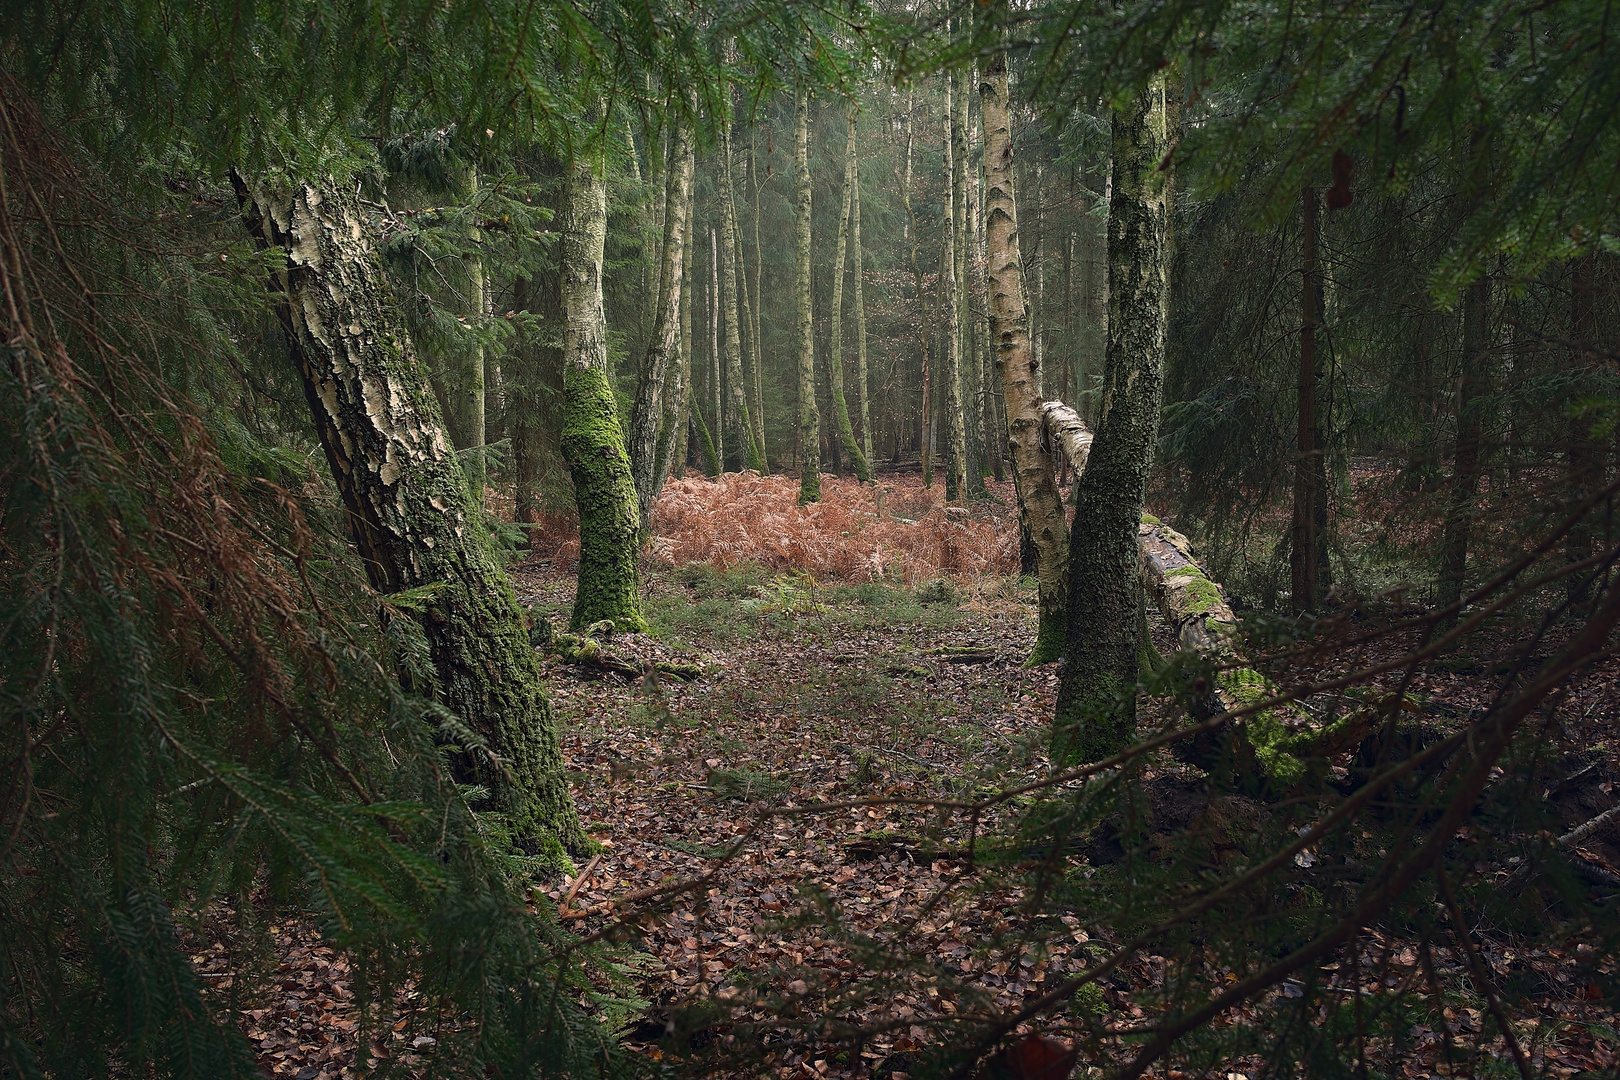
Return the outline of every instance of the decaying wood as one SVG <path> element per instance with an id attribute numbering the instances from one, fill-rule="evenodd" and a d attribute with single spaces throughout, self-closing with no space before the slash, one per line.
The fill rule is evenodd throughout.
<path id="1" fill-rule="evenodd" d="M 1074 410 L 1059 400 L 1040 403 L 1039 410 L 1042 418 L 1043 430 L 1048 446 L 1061 451 L 1064 457 L 1073 467 L 1076 477 L 1083 471 L 1091 449 L 1093 434 Z"/>

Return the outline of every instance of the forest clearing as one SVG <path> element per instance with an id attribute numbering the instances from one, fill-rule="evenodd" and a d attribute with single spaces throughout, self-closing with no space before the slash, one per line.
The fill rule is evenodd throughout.
<path id="1" fill-rule="evenodd" d="M 777 1080 L 1360 1080 L 1620 1078 L 1620 43 L 1608 0 L 1205 1 L 1179 0 L 320 0 L 16 0 L 0 20 L 0 1080 L 762 1079 Z"/>

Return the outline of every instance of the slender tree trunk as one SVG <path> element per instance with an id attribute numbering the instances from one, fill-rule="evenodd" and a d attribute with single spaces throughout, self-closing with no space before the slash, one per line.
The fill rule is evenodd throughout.
<path id="1" fill-rule="evenodd" d="M 799 387 L 799 436 L 802 454 L 799 504 L 819 501 L 819 458 L 820 416 L 817 405 L 814 372 L 814 335 L 812 317 L 811 241 L 812 185 L 809 163 L 810 123 L 810 97 L 807 89 L 801 82 L 795 89 L 795 173 L 797 188 L 797 212 L 795 234 L 795 289 Z"/>
<path id="2" fill-rule="evenodd" d="M 740 213 L 736 211 L 733 197 L 731 240 L 738 282 L 738 296 L 742 346 L 742 374 L 745 414 L 747 418 L 750 450 L 750 467 L 764 475 L 767 471 L 756 390 L 759 384 L 758 368 L 761 360 L 761 351 L 757 333 L 758 325 L 753 313 L 756 300 L 750 281 Z M 733 142 L 728 178 L 735 185 L 736 158 L 741 149 Z M 745 166 L 743 182 L 746 191 L 747 173 Z"/>
<path id="3" fill-rule="evenodd" d="M 479 342 L 467 356 L 464 389 L 468 444 L 473 453 L 468 456 L 467 472 L 471 491 L 475 500 L 482 508 L 487 480 L 487 467 L 484 454 L 487 441 L 486 412 L 486 348 Z M 481 255 L 473 254 L 467 259 L 469 321 L 478 326 L 488 316 L 484 266 Z M 479 171 L 475 165 L 468 169 L 467 184 L 472 201 L 476 202 L 480 181 Z M 469 238 L 475 247 L 482 243 L 482 231 L 475 226 L 470 231 Z"/>
<path id="4" fill-rule="evenodd" d="M 1043 181 L 1044 169 L 1038 162 L 1034 169 L 1035 176 L 1034 189 L 1035 227 L 1033 251 L 1034 288 L 1029 299 L 1030 332 L 1035 359 L 1041 372 L 1042 380 L 1040 391 L 1044 397 L 1047 391 L 1045 380 L 1045 306 L 1044 185 Z"/>
<path id="5" fill-rule="evenodd" d="M 1295 614 L 1317 610 L 1321 599 L 1317 570 L 1317 500 L 1322 496 L 1318 490 L 1316 396 L 1317 371 L 1315 337 L 1319 316 L 1320 283 L 1317 268 L 1317 192 L 1308 186 L 1302 190 L 1301 291 L 1302 318 L 1297 389 L 1297 423 L 1290 561 L 1292 589 L 1292 609 Z"/>
<path id="6" fill-rule="evenodd" d="M 690 441 L 687 436 L 691 406 L 692 360 L 691 339 L 691 275 L 682 273 L 677 288 L 678 322 L 673 380 L 663 397 L 661 422 L 655 456 L 654 502 L 674 469 L 684 475 L 687 466 Z M 688 182 L 681 220 L 681 246 L 685 260 L 690 261 L 692 233 L 693 185 Z"/>
<path id="7" fill-rule="evenodd" d="M 755 436 L 761 460 L 762 472 L 769 473 L 770 467 L 765 436 L 765 408 L 763 394 L 763 376 L 764 356 L 760 323 L 760 314 L 763 303 L 760 287 L 762 263 L 762 249 L 760 243 L 760 197 L 761 185 L 758 179 L 756 157 L 753 148 L 753 136 L 751 131 L 748 170 L 752 214 L 754 258 L 751 293 L 753 300 L 751 316 L 755 358 L 753 373 L 751 416 L 755 425 Z"/>
<path id="8" fill-rule="evenodd" d="M 1063 655 L 1067 610 L 1068 526 L 1054 478 L 1052 459 L 1042 438 L 1043 423 L 1038 373 L 1029 334 L 1024 274 L 1019 245 L 1006 55 L 1000 51 L 989 58 L 979 87 L 985 135 L 987 283 L 992 335 L 996 350 L 993 362 L 1001 380 L 1007 412 L 1007 438 L 1018 496 L 1021 533 L 1027 535 L 1035 552 L 1039 619 L 1036 641 L 1028 662 L 1035 665 L 1050 662 Z"/>
<path id="9" fill-rule="evenodd" d="M 962 496 L 972 499 L 985 497 L 982 402 L 982 361 L 976 363 L 974 326 L 968 270 L 975 264 L 971 256 L 974 245 L 970 211 L 968 151 L 969 86 L 974 84 L 971 70 L 964 76 L 951 73 L 954 92 L 950 124 L 952 159 L 952 198 L 954 274 L 956 286 L 956 310 L 955 331 L 957 342 L 959 401 L 962 411 Z"/>
<path id="10" fill-rule="evenodd" d="M 918 319 L 922 320 L 924 290 L 920 258 L 916 213 L 912 198 L 913 164 L 913 96 L 908 92 L 904 126 L 904 172 L 900 187 L 906 216 L 906 226 Z M 921 397 L 918 430 L 923 486 L 931 488 L 933 482 L 931 444 L 932 392 L 929 347 L 930 328 L 925 324 L 918 327 Z"/>
<path id="11" fill-rule="evenodd" d="M 724 243 L 719 244 L 721 327 L 723 331 L 723 360 L 726 388 L 724 425 L 728 468 L 735 472 L 747 468 L 761 470 L 761 465 L 747 406 L 747 387 L 743 372 L 739 288 L 740 269 L 738 264 L 736 237 L 739 231 L 732 180 L 732 141 L 729 121 L 721 119 L 718 174 Z"/>
<path id="12" fill-rule="evenodd" d="M 853 302 L 856 336 L 857 374 L 861 421 L 861 451 L 870 477 L 873 449 L 872 413 L 870 407 L 870 386 L 868 366 L 868 339 L 863 287 L 864 255 L 861 232 L 861 201 L 859 165 L 856 161 L 850 177 L 852 188 L 850 216 Z M 859 106 L 852 101 L 851 132 L 855 132 L 859 118 Z"/>
<path id="13" fill-rule="evenodd" d="M 845 164 L 833 279 L 831 333 L 828 366 L 830 377 L 831 404 L 837 429 L 836 436 L 850 460 L 857 478 L 863 483 L 871 480 L 870 467 L 854 437 L 844 390 L 842 316 L 846 256 L 850 255 L 851 223 L 857 170 L 856 125 L 857 109 L 852 98 L 846 109 L 846 143 Z"/>
<path id="14" fill-rule="evenodd" d="M 998 483 L 1007 479 L 1004 465 L 1007 425 L 1000 404 L 997 390 L 1000 380 L 991 342 L 989 326 L 988 227 L 988 162 L 981 133 L 976 127 L 972 144 L 981 147 L 980 162 L 971 191 L 975 196 L 970 202 L 971 230 L 975 268 L 970 276 L 975 285 L 985 287 L 984 309 L 971 315 L 975 348 L 975 368 L 981 403 L 984 446 L 990 469 Z M 983 123 L 982 92 L 979 123 Z"/>
<path id="15" fill-rule="evenodd" d="M 959 96 L 955 73 L 947 77 L 945 94 L 944 161 L 948 185 L 946 193 L 946 225 L 941 265 L 940 292 L 942 310 L 941 329 L 941 355 L 944 361 L 945 407 L 949 448 L 946 487 L 946 500 L 955 501 L 967 495 L 967 448 L 962 391 L 961 339 L 957 261 L 961 220 L 960 212 L 962 170 L 956 154 L 956 116 L 955 101 Z"/>
<path id="16" fill-rule="evenodd" d="M 709 230 L 710 271 L 705 304 L 708 321 L 709 369 L 714 421 L 712 431 L 716 456 L 722 472 L 727 456 L 724 381 L 720 343 L 720 301 L 718 244 L 716 231 L 712 226 Z"/>
<path id="17" fill-rule="evenodd" d="M 1112 118 L 1113 189 L 1109 220 L 1109 327 L 1100 422 L 1086 468 L 1076 486 L 1076 512 L 1070 535 L 1068 632 L 1053 733 L 1052 761 L 1064 764 L 1095 761 L 1117 751 L 1134 738 L 1136 689 L 1145 614 L 1139 574 L 1138 529 L 1159 421 L 1169 297 L 1173 172 L 1166 166 L 1178 121 L 1173 96 L 1161 71 L 1137 99 Z"/>
<path id="18" fill-rule="evenodd" d="M 520 847 L 567 871 L 569 854 L 591 849 L 568 792 L 553 720 L 518 602 L 494 552 L 413 345 L 368 232 L 353 185 L 328 179 L 318 183 L 254 184 L 232 174 L 250 231 L 263 249 L 285 253 L 285 266 L 271 276 L 278 314 L 371 587 L 384 595 L 422 589 L 420 601 L 389 610 L 410 612 L 426 641 L 431 668 L 412 689 L 436 699 L 486 742 L 461 756 L 458 772 L 490 791 L 489 810 L 501 815 Z"/>
<path id="19" fill-rule="evenodd" d="M 564 419 L 561 449 L 570 466 L 579 518 L 580 552 L 577 589 L 571 625 L 580 629 L 607 620 L 623 631 L 641 631 L 648 628 L 640 613 L 636 562 L 639 533 L 638 504 L 609 370 L 602 288 L 602 271 L 606 226 L 605 160 L 599 150 L 585 153 L 569 163 L 566 176 L 561 251 L 562 302 L 564 311 Z"/>
<path id="20" fill-rule="evenodd" d="M 652 330 L 640 367 L 631 417 L 629 444 L 632 478 L 636 489 L 639 532 L 644 538 L 650 534 L 652 504 L 661 481 L 656 467 L 660 419 L 666 411 L 663 404 L 670 358 L 678 349 L 680 302 L 686 257 L 685 245 L 687 209 L 690 199 L 695 161 L 691 133 L 686 124 L 676 121 L 670 153 L 671 161 L 665 172 L 662 248 Z"/>
<path id="21" fill-rule="evenodd" d="M 1457 396 L 1454 468 L 1442 538 L 1436 600 L 1441 608 L 1457 602 L 1463 594 L 1471 530 L 1481 468 L 1481 435 L 1483 424 L 1483 400 L 1489 392 L 1489 354 L 1488 313 L 1491 285 L 1488 277 L 1483 277 L 1466 288 L 1463 300 L 1463 351 Z"/>
<path id="22" fill-rule="evenodd" d="M 1592 418 L 1578 409 L 1576 401 L 1571 401 L 1566 471 L 1569 498 L 1576 503 L 1582 502 L 1602 484 L 1603 452 L 1591 435 Z M 1594 299 L 1595 253 L 1587 252 L 1574 261 L 1570 278 L 1570 338 L 1576 345 L 1589 345 L 1595 341 Z M 1565 538 L 1565 557 L 1570 562 L 1583 561 L 1591 555 L 1596 532 L 1593 519 L 1589 516 L 1576 524 Z M 1587 574 L 1579 573 L 1568 578 L 1568 593 L 1578 600 L 1586 591 Z M 1589 358 L 1572 349 L 1570 364 L 1572 371 L 1582 371 L 1589 364 Z M 1585 387 L 1587 380 L 1579 379 L 1575 385 L 1578 389 Z"/>

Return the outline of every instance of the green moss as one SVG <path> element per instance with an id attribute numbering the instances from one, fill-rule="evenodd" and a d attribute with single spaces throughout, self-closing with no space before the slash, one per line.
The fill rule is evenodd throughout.
<path id="1" fill-rule="evenodd" d="M 1124 707 L 1123 685 L 1115 676 L 1104 674 L 1092 685 L 1066 695 L 1061 693 L 1051 735 L 1050 758 L 1054 767 L 1063 768 L 1100 761 L 1124 749 L 1134 739 L 1134 717 L 1132 709 Z"/>
<path id="2" fill-rule="evenodd" d="M 1154 525 L 1159 525 L 1163 523 L 1157 517 L 1144 513 L 1141 516 L 1141 522 L 1145 524 Z"/>
<path id="3" fill-rule="evenodd" d="M 1071 997 L 1068 1007 L 1069 1015 L 1082 1019 L 1100 1019 L 1107 1014 L 1108 1008 L 1102 988 L 1094 982 L 1081 985 Z"/>
<path id="4" fill-rule="evenodd" d="M 608 619 L 620 631 L 646 631 L 647 625 L 640 611 L 636 561 L 639 526 L 637 502 L 613 391 L 605 373 L 593 368 L 575 368 L 566 373 L 561 448 L 569 463 L 579 512 L 580 556 L 575 604 L 570 624 L 574 630 Z"/>
<path id="5" fill-rule="evenodd" d="M 1025 666 L 1037 666 L 1054 662 L 1062 658 L 1064 652 L 1066 636 L 1063 618 L 1056 613 L 1043 612 L 1039 620 L 1036 640 L 1029 656 L 1025 662 Z"/>
<path id="6" fill-rule="evenodd" d="M 812 465 L 807 465 L 801 476 L 801 484 L 798 502 L 801 505 L 818 502 L 820 498 L 819 487 L 819 471 Z"/>

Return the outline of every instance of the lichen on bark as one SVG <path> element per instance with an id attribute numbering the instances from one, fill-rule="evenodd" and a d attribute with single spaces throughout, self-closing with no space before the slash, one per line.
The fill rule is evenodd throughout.
<path id="1" fill-rule="evenodd" d="M 559 871 L 570 871 L 569 855 L 592 851 L 569 797 L 552 716 L 519 606 L 498 560 L 451 446 L 426 373 L 400 317 L 353 185 L 335 180 L 249 179 L 232 176 L 251 232 L 264 250 L 285 252 L 285 265 L 271 274 L 278 314 L 370 584 L 381 595 L 415 594 L 421 599 L 402 607 L 420 628 L 431 662 L 427 686 L 412 686 L 451 711 L 486 747 L 464 748 L 455 765 L 459 779 L 483 786 L 490 794 L 478 810 L 499 815 L 519 847 Z"/>

